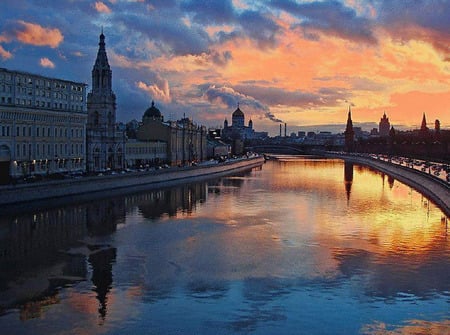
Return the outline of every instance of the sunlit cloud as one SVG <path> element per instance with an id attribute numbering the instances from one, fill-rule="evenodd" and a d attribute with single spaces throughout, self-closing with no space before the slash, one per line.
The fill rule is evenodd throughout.
<path id="1" fill-rule="evenodd" d="M 55 64 L 49 59 L 45 57 L 43 58 L 41 58 L 39 63 L 40 65 L 40 66 L 48 68 L 53 68 L 51 69 L 55 68 Z"/>
<path id="2" fill-rule="evenodd" d="M 0 45 L 0 57 L 4 59 L 7 59 L 12 58 L 12 53 L 6 50 Z"/>
<path id="3" fill-rule="evenodd" d="M 52 48 L 58 47 L 64 38 L 62 34 L 59 29 L 55 28 L 47 28 L 43 27 L 38 24 L 27 22 L 21 20 L 17 21 L 17 25 L 14 32 L 16 39 L 22 43 L 34 45 L 39 46 L 49 46 Z"/>
<path id="4" fill-rule="evenodd" d="M 162 80 L 161 86 L 159 86 L 155 84 L 147 84 L 144 82 L 140 81 L 136 83 L 136 86 L 140 89 L 148 93 L 150 97 L 154 100 L 159 100 L 165 102 L 170 102 L 171 100 L 169 84 L 165 79 L 163 82 Z"/>
<path id="5" fill-rule="evenodd" d="M 93 5 L 97 12 L 101 13 L 110 14 L 112 12 L 110 8 L 104 3 L 100 1 L 98 1 Z"/>

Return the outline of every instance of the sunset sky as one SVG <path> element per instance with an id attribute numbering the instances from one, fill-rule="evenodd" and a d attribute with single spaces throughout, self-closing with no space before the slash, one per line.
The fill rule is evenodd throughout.
<path id="1" fill-rule="evenodd" d="M 233 0 L 110 0 L 97 1 L 77 0 L 54 1 L 42 0 L 3 0 L 0 13 L 0 67 L 87 83 L 90 92 L 91 72 L 98 48 L 98 39 L 103 27 L 109 61 L 113 71 L 113 88 L 117 97 L 117 121 L 140 120 L 153 99 L 166 119 L 178 119 L 185 114 L 199 124 L 216 127 L 222 126 L 225 118 L 231 121 L 231 114 L 239 103 L 247 122 L 251 118 L 257 131 L 269 131 L 271 135 L 277 135 L 280 122 L 287 123 L 288 132 L 303 130 L 329 130 L 323 125 L 333 125 L 336 132 L 344 130 L 349 105 L 352 105 L 353 124 L 367 130 L 377 125 L 385 111 L 395 128 L 419 128 L 424 112 L 431 129 L 438 118 L 442 128 L 450 129 L 450 0 L 334 0 L 314 1 L 272 0 L 265 1 Z"/>

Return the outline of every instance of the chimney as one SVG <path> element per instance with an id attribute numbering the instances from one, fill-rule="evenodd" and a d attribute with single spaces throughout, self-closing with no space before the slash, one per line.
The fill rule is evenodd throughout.
<path id="1" fill-rule="evenodd" d="M 285 123 L 284 133 L 284 137 L 287 137 L 287 123 Z"/>
<path id="2" fill-rule="evenodd" d="M 279 125 L 280 128 L 279 133 L 280 138 L 282 135 L 282 126 L 280 123 L 280 127 Z"/>

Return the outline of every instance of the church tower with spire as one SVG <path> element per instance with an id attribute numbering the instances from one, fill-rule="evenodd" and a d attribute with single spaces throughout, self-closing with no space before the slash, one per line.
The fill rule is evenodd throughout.
<path id="1" fill-rule="evenodd" d="M 123 132 L 117 130 L 116 119 L 116 97 L 112 89 L 112 72 L 108 60 L 105 45 L 105 36 L 102 29 L 99 39 L 99 46 L 96 59 L 92 71 L 92 89 L 87 98 L 87 110 L 88 114 L 87 129 L 87 168 L 89 172 L 93 172 L 102 171 L 108 169 L 114 170 L 123 168 L 124 160 L 123 154 L 124 150 L 124 136 Z"/>
<path id="2" fill-rule="evenodd" d="M 354 147 L 354 131 L 351 116 L 351 107 L 349 106 L 348 112 L 348 116 L 347 120 L 346 129 L 344 133 L 345 137 L 345 147 L 346 151 L 351 152 L 353 151 Z"/>

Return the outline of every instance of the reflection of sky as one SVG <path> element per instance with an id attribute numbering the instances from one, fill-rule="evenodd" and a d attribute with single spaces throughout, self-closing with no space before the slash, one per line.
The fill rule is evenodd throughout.
<path id="1" fill-rule="evenodd" d="M 112 285 L 106 291 L 104 321 L 99 316 L 99 300 L 94 281 L 81 283 L 61 292 L 59 305 L 46 311 L 44 319 L 29 321 L 44 329 L 47 319 L 57 319 L 66 314 L 79 333 L 139 333 L 150 329 L 157 334 L 197 333 L 208 334 L 214 329 L 214 334 L 246 333 L 259 334 L 323 334 L 325 329 L 335 329 L 340 334 L 413 334 L 415 330 L 426 330 L 422 333 L 439 334 L 440 329 L 448 329 L 449 268 L 450 250 L 445 228 L 441 221 L 441 211 L 408 187 L 394 181 L 392 188 L 381 174 L 355 166 L 349 201 L 344 181 L 344 165 L 338 161 L 327 162 L 315 161 L 294 163 L 266 163 L 261 171 L 254 171 L 250 177 L 234 177 L 209 184 L 206 200 L 188 212 L 180 211 L 174 216 L 165 215 L 159 219 L 145 218 L 143 212 L 128 207 L 126 221 L 112 236 L 100 239 L 118 250 L 113 258 L 112 273 L 102 285 Z M 146 203 L 135 205 L 142 209 Z"/>

